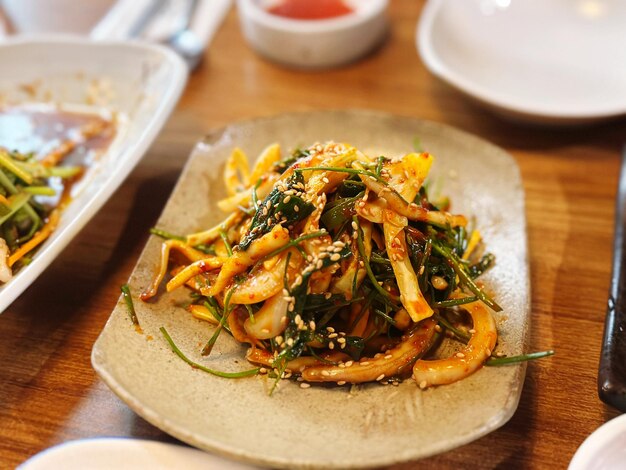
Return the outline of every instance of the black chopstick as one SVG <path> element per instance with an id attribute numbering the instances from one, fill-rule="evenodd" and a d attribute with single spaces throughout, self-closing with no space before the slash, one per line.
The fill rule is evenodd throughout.
<path id="1" fill-rule="evenodd" d="M 626 413 L 626 145 L 623 150 L 616 205 L 613 268 L 612 279 L 610 288 L 598 377 L 598 392 L 601 400 L 610 405 Z"/>

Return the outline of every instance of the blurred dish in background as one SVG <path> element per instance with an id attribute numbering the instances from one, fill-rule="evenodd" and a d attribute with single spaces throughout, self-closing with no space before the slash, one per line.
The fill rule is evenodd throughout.
<path id="1" fill-rule="evenodd" d="M 116 2 L 116 0 L 90 0 L 86 1 L 66 0 L 0 0 L 0 6 L 13 30 L 20 33 L 56 33 L 63 32 L 68 33 L 87 34 L 91 29 L 107 12 Z"/>
<path id="2" fill-rule="evenodd" d="M 185 65 L 178 56 L 166 48 L 151 44 L 134 42 L 95 42 L 80 38 L 41 36 L 37 38 L 17 37 L 0 43 L 0 63 L 7 64 L 0 79 L 0 106 L 5 109 L 2 123 L 3 144 L 10 150 L 17 148 L 26 153 L 37 149 L 37 143 L 28 128 L 28 123 L 34 116 L 22 120 L 22 131 L 8 110 L 33 104 L 54 106 L 55 112 L 64 112 L 64 126 L 68 124 L 69 114 L 100 110 L 115 123 L 115 134 L 105 150 L 90 162 L 78 183 L 71 186 L 69 202 L 64 208 L 54 231 L 38 248 L 31 262 L 19 269 L 10 281 L 0 286 L 0 313 L 35 280 L 61 252 L 113 194 L 148 149 L 176 104 L 188 77 Z M 30 132 L 32 141 L 20 139 L 20 133 L 27 139 Z M 81 139 L 69 133 L 67 137 Z M 44 116 L 38 115 L 39 124 Z"/>
<path id="3" fill-rule="evenodd" d="M 243 35 L 254 50 L 270 60 L 292 67 L 313 69 L 339 66 L 357 59 L 368 53 L 383 40 L 387 29 L 386 9 L 389 0 L 343 0 L 343 2 L 326 0 L 316 6 L 303 7 L 304 0 L 238 0 L 238 7 Z M 341 5 L 349 11 L 336 15 Z M 325 11 L 329 17 L 324 19 L 318 17 Z"/>
<path id="4" fill-rule="evenodd" d="M 443 0 L 428 0 L 417 29 L 417 46 L 422 59 L 429 70 L 449 84 L 501 114 L 515 119 L 550 124 L 581 124 L 626 114 L 626 55 L 622 52 L 626 44 L 626 7 L 621 0 L 557 0 L 548 2 L 541 0 L 469 0 L 465 1 Z"/>

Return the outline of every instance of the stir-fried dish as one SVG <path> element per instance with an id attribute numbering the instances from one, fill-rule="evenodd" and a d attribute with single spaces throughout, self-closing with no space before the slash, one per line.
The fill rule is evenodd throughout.
<path id="1" fill-rule="evenodd" d="M 110 142 L 114 133 L 113 123 L 96 115 L 77 113 L 67 113 L 54 110 L 36 110 L 25 108 L 0 109 L 0 283 L 7 283 L 13 276 L 14 272 L 31 261 L 34 252 L 54 231 L 59 221 L 61 211 L 70 199 L 70 188 L 83 174 L 95 153 L 99 154 Z"/>
<path id="2" fill-rule="evenodd" d="M 154 230 L 167 239 L 162 245 L 160 266 L 141 296 L 144 301 L 154 297 L 167 276 L 167 292 L 186 286 L 191 291 L 190 314 L 216 325 L 202 352 L 208 356 L 219 334 L 225 331 L 238 341 L 249 345 L 246 359 L 273 377 L 298 380 L 303 388 L 317 382 L 331 382 L 339 385 L 372 382 L 393 383 L 412 376 L 421 388 L 455 382 L 475 372 L 491 357 L 497 341 L 497 327 L 491 312 L 502 310 L 476 279 L 494 263 L 494 256 L 484 253 L 480 232 L 467 229 L 467 217 L 450 213 L 446 199 L 430 201 L 424 183 L 434 159 L 429 153 L 410 153 L 398 158 L 370 156 L 347 144 L 327 143 L 296 150 L 284 158 L 277 143 L 265 148 L 251 169 L 244 153 L 236 148 L 226 163 L 224 179 L 228 194 L 218 205 L 228 215 L 217 227 L 180 237 Z M 440 348 L 445 336 L 457 347 Z M 442 358 L 441 350 L 454 351 Z"/>

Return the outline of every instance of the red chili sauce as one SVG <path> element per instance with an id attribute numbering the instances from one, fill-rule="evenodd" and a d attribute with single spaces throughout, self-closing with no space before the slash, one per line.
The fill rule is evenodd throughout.
<path id="1" fill-rule="evenodd" d="M 293 19 L 308 20 L 317 20 L 333 18 L 353 13 L 353 9 L 348 6 L 341 0 L 283 0 L 282 2 L 267 10 L 273 14 Z"/>

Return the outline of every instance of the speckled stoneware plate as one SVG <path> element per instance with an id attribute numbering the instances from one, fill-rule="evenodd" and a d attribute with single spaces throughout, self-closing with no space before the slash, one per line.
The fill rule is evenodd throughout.
<path id="1" fill-rule="evenodd" d="M 215 369 L 232 371 L 246 369 L 245 348 L 223 334 L 210 358 L 200 357 L 200 346 L 210 336 L 212 327 L 191 317 L 181 306 L 188 297 L 182 289 L 174 295 L 162 293 L 155 303 L 134 302 L 143 333 L 136 332 L 121 299 L 94 347 L 92 361 L 97 373 L 134 411 L 162 430 L 196 447 L 247 462 L 275 467 L 304 468 L 354 468 L 373 467 L 425 457 L 468 443 L 503 425 L 513 415 L 519 400 L 526 368 L 522 365 L 483 369 L 462 382 L 423 391 L 410 379 L 396 387 L 374 384 L 360 387 L 351 392 L 348 387 L 301 389 L 297 383 L 283 381 L 272 397 L 267 394 L 272 381 L 263 376 L 234 380 L 215 377 L 194 369 L 175 356 L 161 336 L 158 328 L 164 325 L 180 348 L 193 359 Z M 498 350 L 511 355 L 524 352 L 529 329 L 529 286 L 524 203 L 520 173 L 512 157 L 499 148 L 469 134 L 436 123 L 366 111 L 335 111 L 285 115 L 235 124 L 212 134 L 197 146 L 157 226 L 175 233 L 188 233 L 211 226 L 223 218 L 215 203 L 224 194 L 220 167 L 235 145 L 254 156 L 270 143 L 279 141 L 284 149 L 329 140 L 349 142 L 369 154 L 393 156 L 411 151 L 416 138 L 436 158 L 432 173 L 433 188 L 451 197 L 454 211 L 474 216 L 490 250 L 497 256 L 497 265 L 483 279 L 505 311 L 495 315 L 500 333 Z M 148 243 L 129 282 L 135 296 L 148 284 L 159 258 L 160 240 L 153 236 Z"/>

